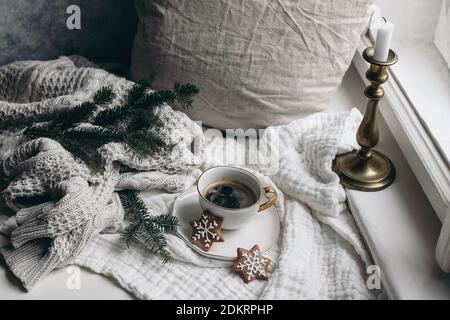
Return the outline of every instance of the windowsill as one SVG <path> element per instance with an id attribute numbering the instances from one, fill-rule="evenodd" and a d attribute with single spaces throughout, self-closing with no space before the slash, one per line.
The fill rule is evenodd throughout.
<path id="1" fill-rule="evenodd" d="M 397 176 L 394 184 L 387 189 L 379 192 L 363 192 L 352 190 L 347 190 L 348 203 L 353 216 L 370 251 L 374 261 L 381 269 L 383 286 L 389 298 L 394 299 L 450 299 L 450 274 L 446 274 L 440 270 L 434 257 L 435 247 L 440 230 L 441 224 L 399 146 L 383 118 L 379 116 L 380 140 L 377 149 L 385 153 L 392 159 L 397 171 Z M 349 108 L 357 106 L 363 114 L 367 101 L 364 94 L 365 85 L 354 66 L 351 66 L 344 79 L 342 86 L 346 90 L 339 90 L 333 101 L 332 108 L 343 107 Z"/>
<path id="2" fill-rule="evenodd" d="M 382 119 L 379 120 L 381 139 L 377 148 L 386 153 L 392 159 L 397 171 L 397 176 L 393 185 L 383 191 L 371 193 L 352 190 L 347 190 L 348 203 L 353 216 L 365 240 L 375 263 L 381 268 L 383 286 L 389 298 L 394 299 L 450 299 L 450 274 L 446 274 L 440 270 L 435 259 L 434 253 L 441 226 L 440 222 L 389 130 Z"/>
<path id="3" fill-rule="evenodd" d="M 450 114 L 448 90 L 448 67 L 446 62 L 443 57 L 434 44 L 430 43 L 415 41 L 395 41 L 392 45 L 399 57 L 398 63 L 392 67 L 392 71 L 416 109 L 416 113 L 421 119 L 423 124 L 426 129 L 434 139 L 448 165 L 449 164 L 450 154 L 450 136 L 448 126 L 448 122 L 443 119 L 450 119 Z"/>

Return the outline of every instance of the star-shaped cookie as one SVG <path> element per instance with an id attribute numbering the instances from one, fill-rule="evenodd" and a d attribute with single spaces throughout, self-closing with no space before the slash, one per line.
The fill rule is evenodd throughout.
<path id="1" fill-rule="evenodd" d="M 190 239 L 191 243 L 195 244 L 205 251 L 209 251 L 211 249 L 213 242 L 223 242 L 224 238 L 221 232 L 221 228 L 223 223 L 223 219 L 219 217 L 213 215 L 207 211 L 204 211 L 200 219 L 192 221 L 191 225 L 194 231 Z"/>
<path id="2" fill-rule="evenodd" d="M 269 258 L 262 256 L 258 245 L 254 245 L 250 250 L 247 250 L 242 248 L 238 248 L 237 253 L 238 257 L 232 267 L 232 271 L 238 272 L 241 274 L 242 278 L 245 283 L 249 283 L 255 279 L 264 280 L 268 280 L 267 268 L 271 261 Z"/>

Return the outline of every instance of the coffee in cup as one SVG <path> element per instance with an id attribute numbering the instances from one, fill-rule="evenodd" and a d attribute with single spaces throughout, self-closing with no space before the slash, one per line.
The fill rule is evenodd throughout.
<path id="1" fill-rule="evenodd" d="M 197 183 L 197 190 L 199 194 L 199 203 L 202 209 L 208 211 L 214 215 L 223 218 L 223 224 L 221 228 L 231 230 L 238 229 L 250 221 L 258 213 L 272 206 L 276 203 L 277 196 L 275 190 L 269 187 L 264 187 L 256 176 L 247 170 L 240 168 L 228 166 L 217 166 L 206 170 L 199 177 Z"/>
<path id="2" fill-rule="evenodd" d="M 257 199 L 254 193 L 251 188 L 247 186 L 243 183 L 239 181 L 235 180 L 220 180 L 210 185 L 205 189 L 204 194 L 206 199 L 211 202 L 222 207 L 233 209 L 238 209 L 248 207 L 254 204 Z"/>

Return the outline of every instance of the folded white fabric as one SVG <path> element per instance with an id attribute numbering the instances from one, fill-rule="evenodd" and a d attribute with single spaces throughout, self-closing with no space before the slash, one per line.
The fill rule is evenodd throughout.
<path id="1" fill-rule="evenodd" d="M 207 259 L 198 255 L 176 236 L 169 236 L 169 248 L 177 260 L 169 265 L 163 265 L 142 246 L 132 250 L 127 250 L 118 235 L 100 235 L 79 255 L 75 262 L 79 265 L 114 279 L 126 290 L 141 299 L 372 299 L 380 292 L 368 290 L 365 281 L 365 267 L 372 262 L 354 222 L 344 203 L 345 194 L 331 168 L 331 162 L 336 153 L 347 151 L 356 146 L 355 131 L 361 116 L 357 109 L 349 113 L 317 114 L 281 127 L 270 127 L 266 135 L 266 139 L 272 130 L 278 130 L 280 137 L 280 166 L 277 172 L 269 177 L 255 171 L 257 166 L 251 165 L 247 168 L 254 171 L 263 184 L 276 188 L 280 197 L 278 206 L 282 222 L 282 232 L 278 246 L 268 254 L 272 261 L 269 282 L 253 282 L 249 285 L 244 284 L 240 277 L 230 271 L 230 265 L 226 262 Z M 234 159 L 235 151 L 245 149 L 245 141 L 238 142 L 231 138 L 206 140 L 202 170 L 219 163 L 231 164 L 223 158 Z M 177 195 L 158 192 L 145 192 L 140 194 L 149 207 L 161 212 L 170 212 L 172 204 Z M 322 141 L 316 147 L 309 145 L 310 141 Z M 185 178 L 193 181 L 197 171 Z"/>
<path id="2" fill-rule="evenodd" d="M 355 133 L 362 118 L 358 110 L 354 109 L 349 113 L 345 112 L 339 113 L 318 113 L 307 118 L 295 121 L 287 125 L 267 128 L 262 138 L 264 140 L 273 135 L 279 135 L 280 143 L 279 168 L 277 172 L 272 178 L 279 188 L 289 195 L 298 199 L 317 211 L 330 216 L 337 216 L 345 207 L 344 203 L 346 198 L 345 192 L 336 174 L 331 171 L 332 162 L 336 155 L 357 148 Z"/>

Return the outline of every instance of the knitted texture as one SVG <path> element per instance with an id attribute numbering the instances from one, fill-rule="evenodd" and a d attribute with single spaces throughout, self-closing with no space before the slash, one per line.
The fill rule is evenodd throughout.
<path id="1" fill-rule="evenodd" d="M 203 133 L 200 127 L 182 113 L 173 111 L 170 106 L 164 105 L 156 108 L 154 116 L 164 125 L 156 130 L 167 145 L 174 145 L 173 150 L 158 152 L 147 158 L 138 159 L 121 143 L 108 143 L 95 150 L 104 167 L 104 172 L 94 174 L 87 166 L 64 149 L 59 143 L 45 137 L 29 141 L 22 135 L 23 127 L 38 121 L 46 121 L 63 109 L 70 109 L 84 102 L 90 101 L 97 90 L 104 86 L 110 86 L 116 97 L 109 107 L 116 106 L 124 102 L 128 91 L 134 83 L 110 74 L 81 57 L 63 57 L 57 60 L 45 62 L 33 61 L 13 63 L 0 68 L 0 157 L 0 181 L 5 202 L 16 214 L 16 226 L 10 230 L 11 246 L 2 250 L 6 263 L 27 289 L 32 288 L 39 280 L 53 269 L 67 265 L 83 250 L 89 241 L 103 231 L 114 232 L 121 227 L 124 213 L 118 195 L 113 191 L 128 189 L 139 190 L 162 189 L 168 191 L 177 191 L 185 186 L 179 176 L 168 173 L 182 173 L 197 166 L 201 158 L 191 152 L 191 145 L 195 140 L 197 149 L 201 151 Z"/>
<path id="2" fill-rule="evenodd" d="M 142 246 L 128 251 L 117 234 L 101 235 L 93 240 L 74 262 L 79 265 L 111 278 L 139 299 L 319 299 L 372 299 L 378 296 L 380 290 L 369 290 L 366 285 L 366 267 L 372 263 L 355 223 L 345 204 L 345 193 L 331 170 L 331 162 L 335 154 L 356 148 L 355 133 L 362 116 L 356 109 L 349 113 L 317 114 L 281 127 L 270 127 L 262 137 L 263 142 L 276 131 L 280 138 L 279 169 L 271 176 L 263 176 L 258 169 L 259 165 L 244 165 L 257 175 L 263 185 L 275 188 L 279 196 L 278 207 L 282 225 L 280 238 L 276 247 L 266 254 L 273 261 L 269 268 L 269 281 L 254 281 L 247 286 L 238 275 L 230 271 L 231 263 L 201 257 L 192 250 L 180 239 L 174 236 L 168 236 L 169 247 L 176 260 L 169 265 L 163 265 Z M 217 138 L 205 141 L 203 170 L 211 166 L 224 163 L 224 159 L 235 159 L 248 143 L 230 138 Z M 147 206 L 161 212 L 170 212 L 174 200 L 178 194 L 160 192 L 142 194 Z M 199 172 L 195 171 L 186 180 L 186 186 L 194 181 Z M 313 147 L 306 141 L 322 141 Z"/>

